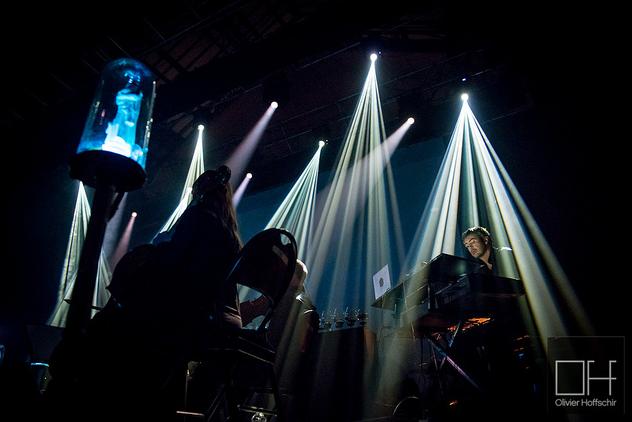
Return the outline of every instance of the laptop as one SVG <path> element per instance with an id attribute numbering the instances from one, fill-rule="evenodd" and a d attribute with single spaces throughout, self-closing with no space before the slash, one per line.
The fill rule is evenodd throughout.
<path id="1" fill-rule="evenodd" d="M 373 282 L 375 297 L 376 301 L 379 298 L 387 291 L 391 288 L 391 283 L 389 271 L 387 264 L 377 272 L 373 275 Z"/>

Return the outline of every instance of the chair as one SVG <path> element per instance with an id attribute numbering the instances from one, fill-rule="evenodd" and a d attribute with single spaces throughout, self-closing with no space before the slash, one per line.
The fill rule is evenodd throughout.
<path id="1" fill-rule="evenodd" d="M 297 259 L 297 246 L 293 235 L 284 229 L 272 228 L 258 233 L 243 247 L 225 281 L 250 288 L 265 297 L 266 306 L 263 313 L 263 318 L 256 329 L 220 329 L 189 366 L 185 391 L 185 409 L 177 413 L 187 416 L 195 416 L 210 421 L 218 415 L 222 404 L 232 420 L 236 420 L 240 411 L 279 416 L 280 398 L 276 373 L 274 369 L 276 350 L 267 339 L 267 332 L 272 314 L 287 290 L 295 270 Z M 274 409 L 269 409 L 244 405 L 244 389 L 249 393 L 262 390 L 253 385 L 242 385 L 235 372 L 240 368 L 251 364 L 264 365 L 265 373 L 271 384 L 271 392 L 274 397 Z M 192 390 L 196 384 L 193 380 L 192 368 L 197 368 L 201 365 L 218 366 L 222 368 L 219 376 L 223 379 L 209 405 L 196 409 L 189 409 L 192 399 L 196 397 Z M 205 391 L 197 391 L 198 402 L 205 395 Z M 204 381 L 196 383 L 202 385 L 202 389 L 206 388 Z M 252 384 L 249 378 L 245 384 Z"/>

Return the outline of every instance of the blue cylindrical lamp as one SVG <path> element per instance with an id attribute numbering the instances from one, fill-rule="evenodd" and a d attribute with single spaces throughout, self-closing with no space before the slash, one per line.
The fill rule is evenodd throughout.
<path id="1" fill-rule="evenodd" d="M 153 73 L 142 63 L 130 58 L 122 58 L 109 63 L 102 72 L 90 109 L 76 154 L 70 161 L 71 176 L 94 188 L 103 183 L 115 186 L 117 191 L 126 192 L 140 188 L 146 179 L 145 166 L 147 155 L 156 85 Z"/>

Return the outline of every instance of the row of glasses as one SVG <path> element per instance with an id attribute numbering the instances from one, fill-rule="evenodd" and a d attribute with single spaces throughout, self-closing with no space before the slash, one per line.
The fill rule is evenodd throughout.
<path id="1" fill-rule="evenodd" d="M 319 315 L 319 329 L 330 331 L 335 328 L 342 329 L 345 325 L 345 322 L 348 327 L 353 327 L 357 323 L 360 325 L 366 325 L 367 316 L 367 312 L 362 312 L 360 308 L 354 308 L 346 307 L 344 312 L 338 312 L 336 308 L 327 310 Z"/>

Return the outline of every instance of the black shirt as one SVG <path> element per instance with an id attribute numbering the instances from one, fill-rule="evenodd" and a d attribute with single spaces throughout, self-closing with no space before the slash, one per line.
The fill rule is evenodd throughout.
<path id="1" fill-rule="evenodd" d="M 505 247 L 498 248 L 492 247 L 490 251 L 489 262 L 492 267 L 491 271 L 483 260 L 479 258 L 474 258 L 480 265 L 475 272 L 476 273 L 494 275 L 499 276 L 508 276 L 502 273 L 499 258 L 505 256 L 513 260 L 513 252 L 511 248 Z"/>

